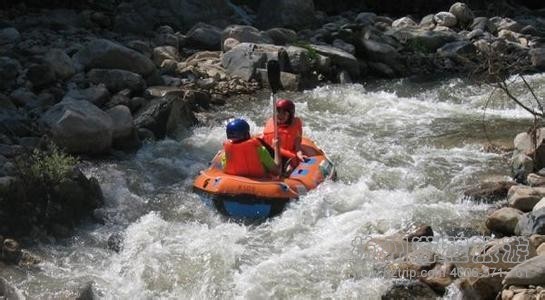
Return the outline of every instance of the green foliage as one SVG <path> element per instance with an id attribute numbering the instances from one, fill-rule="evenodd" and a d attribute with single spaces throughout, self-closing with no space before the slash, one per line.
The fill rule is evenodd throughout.
<path id="1" fill-rule="evenodd" d="M 292 45 L 306 49 L 310 59 L 312 60 L 316 60 L 318 58 L 318 54 L 317 52 L 308 42 L 304 41 L 297 41 Z"/>
<path id="2" fill-rule="evenodd" d="M 33 150 L 32 154 L 24 159 L 20 158 L 17 161 L 18 168 L 25 181 L 30 182 L 40 183 L 48 185 L 54 185 L 63 182 L 70 173 L 74 166 L 78 163 L 78 159 L 61 151 L 56 145 L 52 144 L 45 151 L 37 149 Z"/>

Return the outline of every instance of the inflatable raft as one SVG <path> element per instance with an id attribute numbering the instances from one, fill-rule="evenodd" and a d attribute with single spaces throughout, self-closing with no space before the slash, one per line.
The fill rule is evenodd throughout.
<path id="1" fill-rule="evenodd" d="M 289 172 L 289 176 L 281 179 L 263 178 L 249 178 L 231 175 L 223 173 L 220 159 L 223 151 L 218 152 L 207 169 L 200 172 L 193 184 L 194 190 L 205 194 L 205 203 L 214 207 L 221 213 L 229 217 L 237 219 L 261 219 L 274 216 L 282 212 L 287 203 L 315 188 L 326 179 L 335 179 L 336 173 L 333 163 L 327 158 L 324 152 L 320 149 L 308 138 L 302 138 L 302 152 L 309 157 L 305 162 L 301 162 L 296 168 Z"/>

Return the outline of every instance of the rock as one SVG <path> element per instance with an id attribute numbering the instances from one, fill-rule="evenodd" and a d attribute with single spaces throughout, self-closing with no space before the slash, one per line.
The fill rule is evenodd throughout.
<path id="1" fill-rule="evenodd" d="M 466 4 L 461 2 L 457 2 L 452 5 L 449 10 L 450 13 L 455 16 L 460 27 L 464 28 L 472 24 L 474 19 L 474 15 L 472 11 Z"/>
<path id="2" fill-rule="evenodd" d="M 174 94 L 166 95 L 165 97 L 153 99 L 135 115 L 135 125 L 139 128 L 146 128 L 153 132 L 154 136 L 162 138 L 167 134 L 172 134 L 176 132 L 178 128 L 182 129 L 192 126 L 196 120 L 191 109 L 191 104 L 184 97 Z"/>
<path id="3" fill-rule="evenodd" d="M 493 23 L 489 21 L 489 19 L 485 17 L 475 17 L 473 21 L 470 27 L 470 28 L 474 30 L 479 29 L 483 31 L 484 32 L 488 32 L 493 33 L 497 32 L 497 29 Z"/>
<path id="4" fill-rule="evenodd" d="M 537 187 L 533 188 L 524 186 L 514 186 L 509 189 L 508 195 L 508 201 L 510 206 L 514 208 L 518 209 L 524 212 L 529 212 L 545 195 L 545 188 L 541 187 Z"/>
<path id="5" fill-rule="evenodd" d="M 57 104 L 51 108 L 42 116 L 40 120 L 43 125 L 51 134 L 54 142 L 59 146 L 63 148 L 69 153 L 80 153 L 93 154 L 107 152 L 110 148 L 112 143 L 113 125 L 110 116 L 89 102 L 84 101 L 66 100 Z"/>
<path id="6" fill-rule="evenodd" d="M 105 39 L 97 39 L 91 41 L 82 49 L 75 54 L 73 58 L 75 62 L 81 65 L 87 70 L 95 68 L 102 69 L 119 69 L 128 71 L 145 76 L 149 75 L 156 70 L 156 69 L 152 61 L 147 57 L 134 50 L 125 47 L 121 45 Z"/>
<path id="7" fill-rule="evenodd" d="M 397 28 L 412 27 L 416 27 L 417 25 L 415 21 L 409 17 L 404 17 L 393 21 L 392 26 L 392 27 Z"/>
<path id="8" fill-rule="evenodd" d="M 484 182 L 476 186 L 464 191 L 464 195 L 473 199 L 476 201 L 482 201 L 487 203 L 491 203 L 496 201 L 502 199 L 506 198 L 509 190 L 513 186 L 517 184 L 512 181 L 501 181 L 497 182 Z"/>
<path id="9" fill-rule="evenodd" d="M 223 42 L 222 47 L 223 51 L 227 52 L 234 48 L 235 47 L 240 43 L 239 41 L 233 38 L 228 38 Z"/>
<path id="10" fill-rule="evenodd" d="M 435 291 L 440 294 L 444 294 L 446 292 L 446 288 L 454 281 L 454 277 L 452 276 L 455 266 L 451 263 L 442 264 L 438 262 L 431 270 L 427 272 L 428 276 L 422 277 L 418 279 L 430 287 Z"/>
<path id="11" fill-rule="evenodd" d="M 459 41 L 455 42 L 448 43 L 443 46 L 436 51 L 440 56 L 445 57 L 466 56 L 471 55 L 476 53 L 476 48 L 471 42 L 467 41 Z"/>
<path id="12" fill-rule="evenodd" d="M 542 208 L 545 208 L 545 197 L 543 198 L 533 207 L 532 211 L 536 211 Z"/>
<path id="13" fill-rule="evenodd" d="M 7 27 L 9 28 L 1 28 L 0 31 L 0 45 L 13 44 L 18 42 L 21 38 L 21 36 L 18 30 L 12 27 Z"/>
<path id="14" fill-rule="evenodd" d="M 504 286 L 512 286 L 510 285 L 525 286 L 532 285 L 536 286 L 545 284 L 545 256 L 536 256 L 525 261 L 511 269 L 507 274 L 505 278 L 502 282 Z"/>
<path id="15" fill-rule="evenodd" d="M 533 48 L 535 49 L 530 49 L 529 53 L 532 65 L 534 67 L 540 70 L 545 70 L 545 48 Z"/>
<path id="16" fill-rule="evenodd" d="M 539 210 L 530 212 L 522 216 L 519 221 L 515 230 L 516 235 L 523 235 L 528 236 L 533 234 L 537 234 L 544 235 L 545 233 L 545 209 L 541 209 Z"/>
<path id="17" fill-rule="evenodd" d="M 372 71 L 376 74 L 381 77 L 389 78 L 393 78 L 396 77 L 396 73 L 392 68 L 387 65 L 383 63 L 377 62 L 368 62 L 368 65 L 371 71 Z"/>
<path id="18" fill-rule="evenodd" d="M 502 280 L 506 273 L 496 273 L 491 276 L 485 276 L 481 277 L 465 278 L 459 281 L 458 285 L 460 290 L 462 294 L 462 299 L 496 299 L 496 296 L 501 292 L 502 288 Z"/>
<path id="19" fill-rule="evenodd" d="M 418 242 L 431 241 L 432 238 L 433 240 L 433 234 L 434 236 L 433 229 L 428 225 L 421 225 L 410 231 L 404 239 L 410 242 Z"/>
<path id="20" fill-rule="evenodd" d="M 162 47 L 157 47 L 153 49 L 153 52 L 152 57 L 153 61 L 157 66 L 161 66 L 164 60 L 168 60 L 179 61 L 180 59 L 178 51 L 175 47 L 169 46 L 160 46 Z"/>
<path id="21" fill-rule="evenodd" d="M 95 300 L 99 299 L 99 298 L 98 294 L 97 296 L 93 287 L 94 283 L 93 282 L 89 282 L 81 289 L 80 294 L 79 296 L 74 299 L 79 300 Z"/>
<path id="22" fill-rule="evenodd" d="M 26 76 L 32 83 L 36 88 L 41 88 L 45 86 L 49 85 L 55 82 L 56 78 L 55 73 L 51 65 L 47 64 L 33 64 L 28 68 Z"/>
<path id="23" fill-rule="evenodd" d="M 222 42 L 222 36 L 223 30 L 218 27 L 204 23 L 196 23 L 186 34 L 187 42 L 189 47 L 200 49 L 211 50 L 221 50 Z"/>
<path id="24" fill-rule="evenodd" d="M 395 280 L 394 283 L 381 297 L 382 300 L 413 299 L 434 299 L 438 297 L 438 296 L 430 287 L 423 283 L 415 280 Z"/>
<path id="25" fill-rule="evenodd" d="M 516 227 L 523 213 L 523 212 L 517 209 L 512 208 L 508 207 L 504 207 L 496 211 L 487 217 L 486 223 L 486 227 L 492 231 L 501 233 L 507 235 L 513 235 Z"/>
<path id="26" fill-rule="evenodd" d="M 399 60 L 400 56 L 395 48 L 385 43 L 368 39 L 364 39 L 361 41 L 362 49 L 365 53 L 366 57 L 370 60 L 376 62 L 380 62 L 385 64 L 391 67 L 395 65 L 399 64 Z"/>
<path id="27" fill-rule="evenodd" d="M 359 64 L 356 58 L 351 54 L 343 50 L 328 46 L 322 45 L 310 45 L 316 52 L 331 59 L 331 63 L 338 66 L 342 69 L 345 69 L 354 79 L 359 78 Z"/>
<path id="28" fill-rule="evenodd" d="M 358 14 L 354 20 L 357 24 L 363 27 L 371 25 L 375 23 L 377 18 L 377 16 L 375 13 L 371 12 L 362 12 Z"/>
<path id="29" fill-rule="evenodd" d="M 536 250 L 537 254 L 537 255 L 541 256 L 545 256 L 545 244 L 542 244 L 538 246 Z"/>
<path id="30" fill-rule="evenodd" d="M 498 31 L 500 31 L 504 29 L 515 32 L 520 32 L 524 26 L 521 24 L 509 18 L 495 17 L 490 19 L 490 21 L 494 24 Z"/>
<path id="31" fill-rule="evenodd" d="M 446 44 L 455 41 L 459 38 L 458 35 L 449 32 L 437 31 L 414 31 L 407 29 L 402 29 L 398 30 L 393 30 L 386 33 L 391 36 L 400 41 L 405 41 L 405 45 L 419 52 L 426 52 L 430 53 L 434 52 Z"/>
<path id="32" fill-rule="evenodd" d="M 256 77 L 256 69 L 265 66 L 267 59 L 267 55 L 259 50 L 258 45 L 249 43 L 241 43 L 223 55 L 222 61 L 222 65 L 231 76 L 237 76 L 246 81 Z"/>
<path id="33" fill-rule="evenodd" d="M 20 111 L 13 109 L 6 109 L 2 108 L 0 111 L 0 134 L 7 134 L 11 135 L 14 134 L 18 136 L 25 136 L 30 134 L 32 130 L 31 120 L 25 115 Z"/>
<path id="34" fill-rule="evenodd" d="M 101 107 L 110 100 L 110 94 L 108 90 L 103 83 L 95 86 L 92 86 L 86 89 L 73 89 L 68 91 L 63 101 L 71 99 L 75 100 L 79 100 L 88 101 L 97 106 Z"/>
<path id="35" fill-rule="evenodd" d="M 285 45 L 290 43 L 294 43 L 297 39 L 297 34 L 294 30 L 283 28 L 272 28 L 265 31 L 266 35 L 271 38 L 271 39 L 275 45 Z"/>
<path id="36" fill-rule="evenodd" d="M 94 84 L 104 84 L 109 91 L 113 93 L 120 91 L 124 89 L 129 89 L 135 92 L 142 92 L 146 88 L 146 84 L 143 78 L 138 74 L 128 71 L 116 69 L 93 69 L 88 73 L 89 81 Z"/>
<path id="37" fill-rule="evenodd" d="M 456 16 L 449 12 L 440 12 L 434 15 L 434 19 L 435 23 L 439 26 L 452 27 L 456 26 L 457 22 Z"/>
<path id="38" fill-rule="evenodd" d="M 316 22 L 314 4 L 312 0 L 262 0 L 260 3 L 257 15 L 257 20 L 258 26 L 265 29 L 269 29 L 275 27 L 283 27 L 301 30 L 299 29 L 311 27 Z"/>
<path id="39" fill-rule="evenodd" d="M 107 241 L 108 247 L 108 249 L 118 253 L 121 251 L 123 244 L 123 242 L 124 238 L 122 233 L 118 232 L 111 234 Z"/>
<path id="40" fill-rule="evenodd" d="M 17 264 L 19 261 L 21 257 L 21 250 L 20 246 L 18 242 L 12 239 L 5 239 L 2 244 L 1 259 L 5 262 L 11 264 Z"/>
<path id="41" fill-rule="evenodd" d="M 152 50 L 150 46 L 149 42 L 145 42 L 140 40 L 132 40 L 134 41 L 130 41 L 127 43 L 127 47 L 137 51 L 146 57 L 150 58 L 152 54 Z"/>
<path id="42" fill-rule="evenodd" d="M 526 183 L 526 179 L 528 174 L 534 171 L 534 164 L 535 166 L 534 160 L 527 155 L 517 150 L 515 150 L 512 157 L 511 162 L 512 160 L 511 170 L 514 179 L 519 183 Z"/>
<path id="43" fill-rule="evenodd" d="M 131 149 L 135 148 L 139 146 L 139 141 L 138 137 L 131 112 L 127 106 L 122 105 L 118 105 L 113 107 L 106 111 L 110 116 L 113 121 L 113 147 L 119 149 Z"/>
<path id="44" fill-rule="evenodd" d="M 76 71 L 74 64 L 71 58 L 63 51 L 59 49 L 50 49 L 45 55 L 44 59 L 51 67 L 54 73 L 56 78 L 63 80 L 67 79 L 75 75 Z"/>
<path id="45" fill-rule="evenodd" d="M 153 141 L 156 139 L 154 133 L 150 130 L 146 128 L 138 128 L 137 131 L 138 138 L 142 141 Z"/>
<path id="46" fill-rule="evenodd" d="M 545 186 L 545 176 L 541 176 L 537 174 L 533 173 L 532 173 L 528 175 L 527 178 L 528 185 L 533 186 Z"/>
<path id="47" fill-rule="evenodd" d="M 16 79 L 18 75 L 19 75 L 21 71 L 21 67 L 20 63 L 16 60 L 8 57 L 0 57 L 0 89 L 4 90 L 8 90 L 16 85 Z"/>
<path id="48" fill-rule="evenodd" d="M 164 97 L 168 95 L 184 97 L 185 91 L 178 87 L 164 86 L 154 86 L 147 88 L 143 95 L 149 98 L 160 97 Z"/>
<path id="49" fill-rule="evenodd" d="M 256 28 L 251 26 L 237 25 L 230 25 L 223 30 L 222 36 L 222 40 L 221 44 L 223 45 L 226 39 L 232 38 L 241 43 L 254 43 L 273 44 L 273 40 L 266 34 L 260 31 Z M 226 52 L 226 49 L 221 49 L 225 52 Z"/>

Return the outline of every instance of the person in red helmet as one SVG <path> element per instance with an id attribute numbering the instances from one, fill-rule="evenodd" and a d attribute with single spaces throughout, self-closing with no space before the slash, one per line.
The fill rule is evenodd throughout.
<path id="1" fill-rule="evenodd" d="M 277 122 L 281 156 L 284 162 L 291 159 L 291 165 L 294 167 L 300 162 L 305 160 L 306 158 L 301 149 L 302 133 L 302 123 L 301 119 L 295 116 L 295 105 L 291 100 L 285 99 L 280 99 L 276 102 L 277 116 Z M 274 138 L 274 129 L 273 118 L 271 118 L 266 122 L 262 137 L 265 142 L 272 147 L 272 143 Z"/>

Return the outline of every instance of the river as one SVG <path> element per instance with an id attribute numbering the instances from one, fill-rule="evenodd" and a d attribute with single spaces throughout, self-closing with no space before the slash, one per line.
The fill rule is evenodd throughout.
<path id="1" fill-rule="evenodd" d="M 354 238 L 368 236 L 385 236 L 416 224 L 429 224 L 437 237 L 463 233 L 472 234 L 484 226 L 484 216 L 491 205 L 465 200 L 462 191 L 478 182 L 492 178 L 508 179 L 509 168 L 506 156 L 481 150 L 488 141 L 508 146 L 516 134 L 531 126 L 531 116 L 499 93 L 490 97 L 493 87 L 475 85 L 462 79 L 420 80 L 403 79 L 380 81 L 364 84 L 326 86 L 299 93 L 280 93 L 296 102 L 296 114 L 303 119 L 305 133 L 321 146 L 338 168 L 338 181 L 323 184 L 291 205 L 279 216 L 260 224 L 249 225 L 228 221 L 206 206 L 191 190 L 192 180 L 220 148 L 225 137 L 224 124 L 228 117 L 241 116 L 248 120 L 254 133 L 259 133 L 271 111 L 267 95 L 244 101 L 233 101 L 218 109 L 219 122 L 211 122 L 209 126 L 193 128 L 176 138 L 145 144 L 135 155 L 121 155 L 115 160 L 104 160 L 86 164 L 85 173 L 98 178 L 107 202 L 97 213 L 105 219 L 105 224 L 88 223 L 80 226 L 74 236 L 66 240 L 42 241 L 30 250 L 43 257 L 43 262 L 34 268 L 11 267 L 0 270 L 0 274 L 29 299 L 63 299 L 76 297 L 87 284 L 92 283 L 94 296 L 103 299 L 209 299 L 213 298 L 236 299 L 292 298 L 378 299 L 392 281 L 384 277 L 357 272 L 352 263 Z M 121 234 L 125 240 L 119 254 L 107 249 L 107 241 L 112 233 Z M 541 98 L 545 97 L 545 75 L 534 75 L 527 78 Z M 444 298 L 457 298 L 456 288 L 451 287 Z"/>

